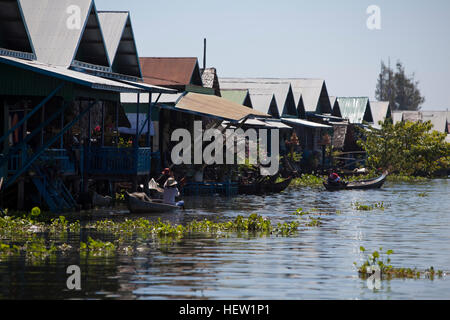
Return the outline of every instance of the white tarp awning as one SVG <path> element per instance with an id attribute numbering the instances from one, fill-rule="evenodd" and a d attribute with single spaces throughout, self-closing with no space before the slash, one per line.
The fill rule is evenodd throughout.
<path id="1" fill-rule="evenodd" d="M 137 113 L 127 113 L 127 118 L 128 118 L 131 125 L 131 128 L 120 127 L 118 132 L 125 134 L 136 135 L 137 123 Z M 147 135 L 148 133 L 148 123 L 145 123 L 147 118 L 146 114 L 141 113 L 140 115 L 139 113 L 139 124 L 140 122 L 139 131 L 142 129 L 142 135 Z M 155 131 L 153 121 L 150 121 L 150 135 L 153 136 L 155 135 Z"/>
<path id="2" fill-rule="evenodd" d="M 265 122 L 272 127 L 279 129 L 291 129 L 293 128 L 281 122 L 276 121 L 272 121 L 266 120 Z"/>
<path id="3" fill-rule="evenodd" d="M 314 128 L 332 129 L 334 127 L 326 125 L 313 122 L 299 119 L 289 118 L 283 118 L 282 120 L 283 122 L 287 122 L 289 124 L 307 127 Z"/>

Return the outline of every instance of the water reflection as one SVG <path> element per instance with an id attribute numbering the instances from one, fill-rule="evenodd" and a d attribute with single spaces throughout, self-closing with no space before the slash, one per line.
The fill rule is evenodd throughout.
<path id="1" fill-rule="evenodd" d="M 140 244 L 138 252 L 133 256 L 120 255 L 114 258 L 82 260 L 78 257 L 60 257 L 41 266 L 29 267 L 20 259 L 0 263 L 1 290 L 0 298 L 117 299 L 367 299 L 449 299 L 450 285 L 449 280 L 393 280 L 381 282 L 381 288 L 369 289 L 366 281 L 359 278 L 353 263 L 362 261 L 363 255 L 358 251 L 361 245 L 372 251 L 381 247 L 394 250 L 393 265 L 423 269 L 433 266 L 437 269 L 450 270 L 450 251 L 448 246 L 450 238 L 450 200 L 447 180 L 436 180 L 429 183 L 407 184 L 387 184 L 383 189 L 374 191 L 351 191 L 330 193 L 311 188 L 296 189 L 284 194 L 264 197 L 210 198 L 186 198 L 187 210 L 173 215 L 161 216 L 163 220 L 180 223 L 207 218 L 211 220 L 220 221 L 257 212 L 272 219 L 274 223 L 299 219 L 291 214 L 301 207 L 323 217 L 323 225 L 317 228 L 302 228 L 296 237 L 256 236 L 233 236 L 225 238 L 216 238 L 204 235 L 186 238 L 162 250 L 156 249 L 150 241 Z M 81 292 L 69 292 L 64 289 L 66 279 L 65 268 L 72 264 L 80 264 L 83 275 Z M 384 202 L 390 205 L 386 210 L 358 211 L 351 206 L 356 201 L 362 203 Z M 122 211 L 98 211 L 93 216 L 119 219 L 136 217 Z"/>

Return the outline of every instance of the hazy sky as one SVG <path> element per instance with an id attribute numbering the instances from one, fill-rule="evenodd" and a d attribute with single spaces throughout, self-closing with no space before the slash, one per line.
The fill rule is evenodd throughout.
<path id="1" fill-rule="evenodd" d="M 217 67 L 220 76 L 235 77 L 294 77 L 325 78 L 330 95 L 341 96 L 368 96 L 373 98 L 382 58 L 387 63 L 390 56 L 392 66 L 399 59 L 405 64 L 407 74 L 415 73 L 421 90 L 426 99 L 423 109 L 450 109 L 450 1 L 446 0 L 307 0 L 279 0 L 275 1 L 247 0 L 194 0 L 96 0 L 97 10 L 127 10 L 131 12 L 133 26 L 140 56 L 161 56 L 198 57 L 202 66 L 203 38 L 208 38 L 207 67 Z M 377 5 L 381 10 L 381 30 L 368 30 L 366 22 L 370 15 L 365 12 L 370 5 Z"/>

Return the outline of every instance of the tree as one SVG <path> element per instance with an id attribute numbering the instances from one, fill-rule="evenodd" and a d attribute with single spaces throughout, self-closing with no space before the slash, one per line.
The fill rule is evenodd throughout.
<path id="1" fill-rule="evenodd" d="M 358 144 L 365 149 L 368 154 L 368 166 L 374 169 L 390 169 L 390 173 L 398 173 L 403 175 L 430 176 L 441 170 L 450 168 L 450 144 L 445 141 L 446 134 L 436 131 L 432 131 L 433 126 L 430 121 L 424 123 L 416 122 L 400 122 L 393 124 L 387 119 L 382 125 L 381 130 L 369 130 L 365 131 L 365 138 L 358 141 Z"/>
<path id="2" fill-rule="evenodd" d="M 378 101 L 389 101 L 394 110 L 411 111 L 416 111 L 420 110 L 420 106 L 425 102 L 425 98 L 421 96 L 419 88 L 419 82 L 415 80 L 415 75 L 407 76 L 403 65 L 399 60 L 397 63 L 395 72 L 390 66 L 386 66 L 382 60 L 381 65 L 381 71 L 378 78 L 375 95 Z"/>

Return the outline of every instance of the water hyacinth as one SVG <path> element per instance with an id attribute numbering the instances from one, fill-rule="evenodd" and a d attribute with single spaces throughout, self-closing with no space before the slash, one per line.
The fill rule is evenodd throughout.
<path id="1" fill-rule="evenodd" d="M 388 250 L 383 253 L 383 248 L 379 248 L 379 250 L 376 250 L 371 254 L 367 256 L 363 264 L 359 265 L 355 262 L 354 264 L 357 268 L 361 278 L 366 279 L 372 275 L 375 270 L 379 271 L 381 276 L 388 279 L 397 278 L 410 278 L 419 279 L 423 277 L 433 280 L 435 276 L 442 278 L 445 273 L 441 270 L 435 271 L 433 267 L 422 271 L 415 268 L 401 268 L 392 266 L 390 256 L 394 254 L 394 250 Z M 366 252 L 365 247 L 360 247 L 360 252 Z"/>
<path id="2" fill-rule="evenodd" d="M 125 243 L 151 239 L 161 249 L 165 246 L 170 245 L 186 237 L 197 234 L 204 234 L 216 237 L 228 236 L 233 233 L 239 236 L 243 233 L 249 233 L 262 235 L 289 236 L 295 234 L 300 226 L 300 222 L 280 223 L 275 225 L 268 219 L 254 213 L 247 218 L 240 216 L 229 222 L 215 222 L 207 220 L 199 221 L 193 221 L 185 225 L 179 225 L 163 222 L 160 218 L 156 223 L 143 218 L 137 219 L 126 219 L 120 222 L 109 220 L 104 220 L 88 223 L 82 226 L 80 221 L 70 222 L 63 216 L 51 219 L 49 223 L 38 222 L 34 221 L 34 217 L 39 217 L 40 211 L 34 209 L 34 214 L 26 215 L 26 217 L 0 217 L 0 240 L 8 240 L 4 243 L 0 242 L 0 252 L 3 258 L 23 254 L 30 260 L 44 260 L 58 252 L 64 254 L 78 249 L 82 257 L 93 257 L 110 256 L 120 251 L 130 255 L 133 251 L 131 246 L 120 247 Z M 86 242 L 80 241 L 79 247 L 60 242 L 57 246 L 54 241 L 45 241 L 45 234 L 64 242 L 70 233 L 79 238 L 81 230 L 91 233 L 115 238 L 114 242 L 95 240 L 89 236 Z M 21 245 L 17 245 L 20 241 Z"/>

